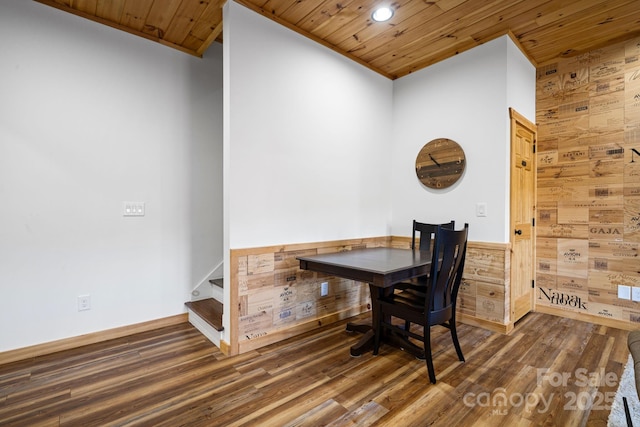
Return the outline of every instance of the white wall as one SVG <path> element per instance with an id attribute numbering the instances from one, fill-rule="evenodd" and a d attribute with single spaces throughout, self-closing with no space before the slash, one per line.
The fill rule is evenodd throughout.
<path id="1" fill-rule="evenodd" d="M 227 249 L 387 235 L 408 235 L 411 219 L 470 221 L 472 240 L 501 241 L 506 240 L 507 204 L 508 106 L 533 119 L 535 74 L 505 37 L 393 82 L 235 3 L 225 4 L 225 46 L 213 45 L 202 60 L 30 1 L 4 0 L 0 8 L 0 323 L 13 326 L 0 328 L 0 351 L 182 313 L 190 292 L 222 258 L 222 229 L 226 258 Z M 424 144 L 435 137 L 449 137 L 463 144 L 469 162 L 462 183 L 438 195 L 422 187 L 414 173 L 415 156 Z M 122 218 L 121 205 L 124 200 L 145 200 L 148 214 L 143 218 Z M 222 222 L 222 55 L 224 59 L 224 229 Z M 76 296 L 91 293 L 93 310 L 77 313 Z M 475 218 L 475 201 L 488 202 L 489 217 Z"/>
<path id="2" fill-rule="evenodd" d="M 470 223 L 470 241 L 508 242 L 509 210 L 509 107 L 514 107 L 522 114 L 535 120 L 535 68 L 531 65 L 508 37 L 505 36 L 395 81 L 394 80 L 391 185 L 392 212 L 391 235 L 410 235 L 412 219 L 428 222 L 443 222 L 453 219 L 459 224 Z M 432 190 L 421 184 L 415 173 L 416 156 L 425 144 L 434 138 L 449 138 L 459 143 L 465 151 L 467 163 L 463 178 L 447 190 Z M 476 205 L 479 201 L 487 204 L 487 217 L 476 217 Z"/>
<path id="3" fill-rule="evenodd" d="M 470 222 L 471 238 L 477 241 L 507 241 L 508 205 L 509 103 L 515 101 L 525 115 L 535 111 L 535 70 L 517 48 L 510 49 L 511 39 L 505 37 L 393 82 L 233 2 L 225 5 L 224 59 L 225 77 L 225 247 L 232 249 L 386 235 L 409 235 L 411 220 L 444 221 L 454 218 L 460 223 Z M 450 189 L 436 193 L 422 186 L 415 175 L 415 157 L 426 141 L 439 137 L 447 137 L 459 141 L 467 153 L 468 166 L 462 182 Z M 489 215 L 485 218 L 475 217 L 475 202 L 487 202 Z M 510 95 L 509 85 L 518 86 L 516 94 Z M 228 291 L 224 304 L 230 304 Z M 227 258 L 225 276 L 229 277 Z"/>
<path id="4" fill-rule="evenodd" d="M 222 258 L 221 160 L 222 142 L 222 85 L 221 46 L 214 46 L 200 59 L 34 2 L 7 0 L 0 2 L 0 326 L 0 351 L 7 350 L 182 313 L 191 290 Z M 145 201 L 147 212 L 144 218 L 123 218 L 122 201 Z M 76 296 L 91 294 L 92 310 L 77 312 Z"/>
<path id="5" fill-rule="evenodd" d="M 507 102 L 508 106 L 514 109 L 533 123 L 535 123 L 536 113 L 535 105 L 536 87 L 536 68 L 508 36 L 505 36 L 495 42 L 506 44 L 507 54 L 506 62 L 507 78 Z"/>
<path id="6" fill-rule="evenodd" d="M 225 68 L 225 82 L 228 92 L 225 128 L 226 171 L 225 178 L 228 213 L 227 222 L 231 248 L 255 247 L 285 243 L 310 242 L 386 235 L 390 213 L 388 161 L 390 148 L 392 82 L 376 73 L 234 2 L 229 2 L 225 12 Z"/>
<path id="7" fill-rule="evenodd" d="M 388 160 L 390 151 L 392 82 L 330 50 L 233 2 L 224 5 L 224 211 L 225 277 L 230 277 L 229 249 L 255 247 L 386 235 L 391 206 L 389 200 Z M 226 330 L 230 330 L 231 320 L 227 309 L 222 320 Z M 225 288 L 224 305 L 230 305 L 230 290 Z M 228 341 L 224 331 L 221 338 Z"/>

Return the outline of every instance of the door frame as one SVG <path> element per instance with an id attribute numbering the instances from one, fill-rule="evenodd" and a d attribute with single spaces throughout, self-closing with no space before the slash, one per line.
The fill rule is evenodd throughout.
<path id="1" fill-rule="evenodd" d="M 516 298 L 513 285 L 514 281 L 513 259 L 514 235 L 515 224 L 513 212 L 515 202 L 518 196 L 514 188 L 513 181 L 515 157 L 514 146 L 516 139 L 516 132 L 518 124 L 530 131 L 533 135 L 533 151 L 532 156 L 533 164 L 532 168 L 533 178 L 533 188 L 531 189 L 533 197 L 532 218 L 533 223 L 531 229 L 532 248 L 531 257 L 531 276 L 533 281 L 531 292 L 531 311 L 535 311 L 535 288 L 536 266 L 536 234 L 535 219 L 537 216 L 537 161 L 536 153 L 537 137 L 537 126 L 522 115 L 512 108 L 509 108 L 510 126 L 510 141 L 509 182 L 510 190 L 509 223 L 509 240 L 511 248 L 511 257 L 510 264 L 511 268 L 510 277 L 510 299 L 509 318 L 512 325 L 519 319 L 514 319 L 514 307 L 512 307 Z"/>

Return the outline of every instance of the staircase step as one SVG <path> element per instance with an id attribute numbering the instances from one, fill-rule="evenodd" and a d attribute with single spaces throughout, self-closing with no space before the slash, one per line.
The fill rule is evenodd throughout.
<path id="1" fill-rule="evenodd" d="M 210 279 L 209 282 L 213 285 L 217 286 L 221 288 L 224 288 L 223 283 L 224 285 L 224 279 L 222 278 L 217 278 L 215 279 Z"/>
<path id="2" fill-rule="evenodd" d="M 196 301 L 186 302 L 185 305 L 211 326 L 218 331 L 223 331 L 224 329 L 222 322 L 223 308 L 223 304 L 220 302 L 212 298 L 205 299 Z"/>

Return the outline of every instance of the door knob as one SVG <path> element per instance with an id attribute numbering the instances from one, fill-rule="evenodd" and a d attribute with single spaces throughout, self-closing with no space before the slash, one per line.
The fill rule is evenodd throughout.
<path id="1" fill-rule="evenodd" d="M 518 229 L 516 229 L 515 232 L 515 234 L 520 235 L 522 234 L 522 230 Z"/>

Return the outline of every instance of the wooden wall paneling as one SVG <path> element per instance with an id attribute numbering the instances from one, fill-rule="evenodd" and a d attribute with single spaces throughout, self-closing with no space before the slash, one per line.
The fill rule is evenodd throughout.
<path id="1" fill-rule="evenodd" d="M 633 40 L 597 49 L 573 58 L 560 59 L 537 70 L 537 113 L 540 147 L 538 154 L 538 213 L 536 275 L 537 283 L 536 296 L 537 310 L 627 328 L 637 327 L 640 309 L 640 302 L 618 298 L 618 285 L 640 287 L 640 259 L 637 246 L 640 241 L 640 163 L 634 161 L 634 149 L 640 150 L 640 37 Z M 554 247 L 556 252 L 555 264 L 553 258 Z"/>
<path id="2" fill-rule="evenodd" d="M 411 239 L 407 237 L 383 237 L 375 238 L 231 250 L 231 305 L 230 310 L 231 326 L 221 344 L 229 354 L 243 353 L 314 329 L 322 325 L 356 315 L 370 310 L 369 290 L 366 284 L 299 269 L 296 257 L 307 254 L 326 253 L 370 247 L 388 246 L 409 249 Z M 460 294 L 459 310 L 462 322 L 474 324 L 500 332 L 506 332 L 512 328 L 509 319 L 509 244 L 469 242 L 464 280 Z M 322 298 L 319 293 L 320 282 L 329 281 L 329 294 Z"/>
<path id="3" fill-rule="evenodd" d="M 468 280 L 462 280 L 459 290 L 457 306 L 458 312 L 463 314 L 467 316 L 474 317 L 476 316 L 476 307 L 477 287 Z"/>
<path id="4" fill-rule="evenodd" d="M 504 286 L 488 284 L 481 282 L 476 282 L 476 300 L 475 304 L 476 310 L 475 315 L 480 318 L 495 322 L 502 324 L 507 323 L 508 314 L 505 310 L 506 304 L 506 298 Z"/>
<path id="5" fill-rule="evenodd" d="M 506 243 L 494 243 L 469 241 L 468 244 L 462 283 L 459 292 L 458 306 L 459 320 L 466 323 L 501 332 L 508 332 L 513 326 L 510 322 L 509 316 L 510 310 L 509 292 L 510 272 L 510 245 Z M 392 247 L 406 248 L 410 247 L 411 238 L 394 236 L 391 243 Z M 479 308 L 483 302 L 484 306 Z"/>
<path id="6" fill-rule="evenodd" d="M 299 269 L 299 261 L 295 258 L 300 255 L 334 252 L 369 247 L 386 246 L 391 239 L 385 237 L 277 246 L 232 250 L 230 255 L 231 261 L 231 302 L 230 313 L 232 326 L 225 340 L 230 354 L 241 353 L 279 341 L 315 328 L 321 325 L 346 318 L 370 310 L 370 303 L 367 285 L 339 278 L 328 277 L 320 274 Z M 319 290 L 321 281 L 329 281 L 329 295 L 320 298 Z"/>
<path id="7" fill-rule="evenodd" d="M 464 323 L 470 324 L 505 333 L 514 328 L 510 318 L 510 245 L 506 243 L 497 243 L 477 242 L 469 241 L 468 245 L 463 278 L 459 292 L 458 307 L 458 320 Z"/>

